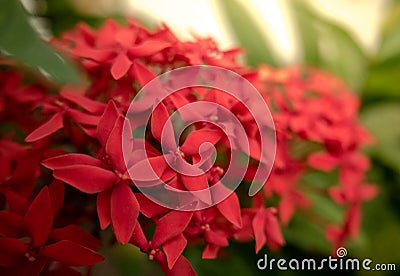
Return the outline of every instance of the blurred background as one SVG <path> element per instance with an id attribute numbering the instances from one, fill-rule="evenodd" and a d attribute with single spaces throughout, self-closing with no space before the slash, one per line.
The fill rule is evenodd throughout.
<path id="1" fill-rule="evenodd" d="M 380 190 L 379 197 L 364 205 L 364 217 L 361 236 L 347 245 L 349 257 L 370 258 L 376 263 L 395 263 L 400 270 L 400 0 L 337 0 L 333 1 L 309 0 L 203 0 L 195 1 L 173 0 L 166 1 L 158 0 L 141 1 L 135 0 L 22 0 L 27 12 L 20 10 L 9 0 L 1 0 L 0 23 L 0 48 L 3 54 L 12 54 L 28 65 L 39 67 L 44 74 L 67 82 L 74 78 L 74 71 L 63 67 L 70 66 L 51 55 L 51 49 L 33 39 L 24 41 L 24 47 L 33 46 L 41 56 L 35 59 L 18 50 L 18 40 L 12 44 L 1 39 L 7 33 L 17 33 L 22 37 L 40 37 L 47 39 L 64 31 L 83 21 L 93 26 L 100 25 L 108 16 L 123 21 L 126 15 L 136 17 L 149 27 L 166 22 L 176 34 L 185 39 L 191 39 L 193 35 L 214 37 L 222 49 L 239 46 L 246 50 L 248 63 L 254 67 L 263 63 L 278 67 L 300 64 L 309 65 L 330 71 L 341 77 L 359 96 L 361 101 L 360 119 L 375 136 L 376 143 L 365 149 L 373 164 L 368 176 L 371 183 L 376 183 Z M 256 261 L 266 253 L 275 258 L 301 258 L 326 256 L 330 254 L 330 246 L 323 237 L 323 233 L 305 222 L 284 228 L 284 234 L 288 244 L 277 253 L 264 249 L 257 256 L 254 252 L 254 244 L 232 244 L 219 260 L 201 260 L 201 248 L 191 248 L 185 253 L 199 275 L 217 275 L 221 274 L 242 275 L 260 275 L 268 272 L 257 270 Z M 131 246 L 116 246 L 103 252 L 107 261 L 94 268 L 95 275 L 153 275 L 160 272 L 144 255 Z M 336 212 L 322 201 L 317 208 L 325 208 L 326 216 L 336 216 Z M 380 272 L 379 275 L 399 275 L 399 272 Z M 363 272 L 344 272 L 345 275 L 363 275 Z M 301 275 L 301 272 L 285 272 L 285 274 Z M 284 272 L 273 271 L 274 276 Z M 10 23 L 9 18 L 17 19 Z M 303 272 L 307 276 L 313 273 Z"/>

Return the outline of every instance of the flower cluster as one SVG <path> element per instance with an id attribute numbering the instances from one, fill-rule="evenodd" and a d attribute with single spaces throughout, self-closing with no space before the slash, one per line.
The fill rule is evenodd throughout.
<path id="1" fill-rule="evenodd" d="M 323 218 L 319 219 L 334 247 L 343 245 L 348 237 L 356 237 L 360 226 L 360 208 L 363 201 L 373 198 L 377 192 L 375 186 L 365 183 L 365 173 L 369 166 L 368 159 L 359 151 L 371 138 L 357 121 L 358 101 L 342 82 L 327 73 L 303 68 L 272 69 L 265 66 L 252 71 L 238 60 L 241 49 L 222 51 L 212 39 L 197 38 L 188 42 L 179 40 L 165 25 L 151 32 L 132 19 L 122 26 L 109 19 L 97 31 L 82 23 L 52 43 L 82 67 L 82 83 L 78 86 L 50 87 L 36 83 L 15 68 L 3 64 L 0 73 L 0 211 L 0 275 L 50 275 L 61 273 L 72 275 L 84 273 L 86 267 L 104 260 L 96 250 L 101 247 L 98 228 L 112 227 L 116 242 L 135 245 L 157 263 L 167 275 L 194 275 L 195 271 L 183 254 L 188 244 L 199 244 L 203 246 L 202 258 L 217 258 L 220 249 L 228 246 L 230 240 L 244 241 L 255 239 L 256 252 L 266 245 L 275 250 L 285 243 L 280 227 L 287 227 L 298 207 L 317 217 L 307 193 L 311 190 L 340 205 L 346 212 L 341 225 L 334 225 Z M 176 68 L 201 64 L 217 66 L 234 71 L 248 80 L 258 89 L 271 110 L 276 128 L 277 148 L 274 167 L 262 191 L 250 198 L 241 188 L 214 206 L 202 210 L 190 211 L 171 210 L 155 203 L 140 192 L 140 180 L 147 172 L 138 153 L 136 161 L 126 164 L 122 150 L 122 133 L 130 102 L 146 84 L 160 74 Z M 174 152 L 191 165 L 201 162 L 201 145 L 208 142 L 217 148 L 217 159 L 205 173 L 194 176 L 183 175 L 171 169 L 160 147 L 162 132 L 171 112 L 192 102 L 212 102 L 223 106 L 238 118 L 248 135 L 250 161 L 242 185 L 252 180 L 260 159 L 260 132 L 252 115 L 240 101 L 217 89 L 197 87 L 180 90 L 165 99 L 154 110 L 145 136 L 147 161 L 163 182 L 171 188 L 188 191 L 204 190 L 215 185 L 227 171 L 229 153 L 233 149 L 226 134 L 214 125 L 204 122 L 196 123 L 186 130 Z M 338 175 L 336 185 L 309 186 L 304 176 L 313 171 L 332 172 Z M 205 202 L 211 201 L 210 195 L 204 194 L 200 199 Z"/>

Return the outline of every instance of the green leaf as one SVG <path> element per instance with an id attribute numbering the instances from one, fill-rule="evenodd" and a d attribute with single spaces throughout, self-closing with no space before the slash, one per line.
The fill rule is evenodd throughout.
<path id="1" fill-rule="evenodd" d="M 350 33 L 345 29 L 325 19 L 318 17 L 317 22 L 321 29 L 321 33 L 325 40 L 322 45 L 321 48 L 325 68 L 332 71 L 342 78 L 351 87 L 357 92 L 360 88 L 365 76 L 368 61 L 366 55 Z"/>
<path id="2" fill-rule="evenodd" d="M 400 172 L 400 104 L 396 103 L 382 103 L 370 107 L 361 113 L 361 118 L 366 127 L 369 129 L 376 139 L 376 144 L 368 148 L 368 151 L 375 157 L 388 166 Z"/>
<path id="3" fill-rule="evenodd" d="M 388 11 L 383 24 L 381 34 L 381 44 L 377 54 L 371 67 L 364 85 L 363 94 L 363 102 L 370 102 L 390 98 L 400 99 L 400 88 L 397 84 L 400 77 L 400 3 L 392 1 L 392 5 L 388 7 Z"/>
<path id="4" fill-rule="evenodd" d="M 341 77 L 352 89 L 356 91 L 360 88 L 363 81 L 367 66 L 367 57 L 359 45 L 354 39 L 352 35 L 346 29 L 331 21 L 321 16 L 308 5 L 306 0 L 296 0 L 291 2 L 292 4 L 293 15 L 295 20 L 297 31 L 303 53 L 304 63 L 322 68 L 330 71 Z"/>
<path id="5" fill-rule="evenodd" d="M 400 6 L 400 2 L 392 2 L 392 4 L 389 8 L 382 27 L 382 32 L 381 36 L 382 38 L 380 48 L 377 55 L 377 60 L 382 61 L 395 57 L 399 57 L 400 55 Z"/>
<path id="6" fill-rule="evenodd" d="M 325 235 L 324 229 L 316 223 L 299 215 L 295 215 L 292 220 L 289 226 L 282 229 L 285 238 L 288 244 L 294 244 L 306 252 L 317 252 L 322 253 L 329 254 L 331 247 L 330 243 L 326 240 Z"/>
<path id="7" fill-rule="evenodd" d="M 28 16 L 19 1 L 0 0 L 1 9 L 0 10 L 0 49 L 1 53 L 14 59 L 31 69 L 38 71 L 51 80 L 62 83 L 77 83 L 79 80 L 79 74 L 73 66 L 64 58 L 47 44 L 40 39 L 37 34 L 28 21 Z"/>
<path id="8" fill-rule="evenodd" d="M 320 53 L 318 47 L 318 40 L 319 36 L 317 32 L 317 29 L 313 20 L 313 14 L 311 14 L 309 9 L 305 2 L 300 0 L 295 0 L 287 3 L 290 5 L 292 15 L 297 29 L 297 33 L 299 40 L 301 49 L 303 53 L 303 59 L 306 64 L 320 66 Z"/>
<path id="9" fill-rule="evenodd" d="M 274 67 L 278 64 L 274 57 L 274 53 L 270 45 L 263 40 L 263 31 L 261 31 L 253 19 L 254 15 L 250 14 L 244 5 L 240 1 L 234 0 L 219 0 L 218 3 L 223 14 L 225 14 L 227 21 L 228 21 L 233 33 L 240 44 L 246 51 L 246 55 L 248 64 L 254 66 L 264 63 Z"/>

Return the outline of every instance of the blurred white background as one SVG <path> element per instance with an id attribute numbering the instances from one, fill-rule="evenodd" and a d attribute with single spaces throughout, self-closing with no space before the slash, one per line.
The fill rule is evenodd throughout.
<path id="1" fill-rule="evenodd" d="M 103 14 L 121 12 L 128 15 L 143 14 L 156 20 L 166 22 L 179 35 L 184 38 L 190 38 L 192 32 L 203 36 L 213 36 L 222 48 L 227 48 L 237 45 L 223 17 L 216 0 L 199 0 L 195 1 L 175 0 L 116 0 L 112 1 L 106 0 L 75 0 L 76 5 L 82 10 L 89 10 L 95 13 Z M 336 0 L 332 1 L 322 0 L 310 0 L 309 2 L 323 15 L 348 28 L 368 53 L 374 51 L 378 41 L 378 30 L 387 1 L 383 0 Z M 264 39 L 272 38 L 273 46 L 282 60 L 288 63 L 295 61 L 298 55 L 296 36 L 292 28 L 293 24 L 288 6 L 289 0 L 241 0 L 253 15 L 259 26 L 264 27 Z"/>

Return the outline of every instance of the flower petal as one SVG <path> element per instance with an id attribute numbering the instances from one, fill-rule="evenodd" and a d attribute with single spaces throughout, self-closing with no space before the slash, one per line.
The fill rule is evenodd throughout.
<path id="1" fill-rule="evenodd" d="M 180 175 L 179 174 L 182 183 L 187 189 L 189 191 L 193 192 L 194 195 L 200 200 L 208 204 L 212 204 L 212 200 L 210 191 L 206 174 L 195 176 L 182 175 L 184 174 Z"/>
<path id="2" fill-rule="evenodd" d="M 322 152 L 318 152 L 311 154 L 308 158 L 308 163 L 311 167 L 324 171 L 329 171 L 333 169 L 334 167 L 338 165 L 338 159 L 329 154 Z"/>
<path id="3" fill-rule="evenodd" d="M 68 240 L 63 240 L 44 247 L 40 249 L 39 253 L 44 256 L 49 257 L 64 264 L 72 266 L 83 266 L 92 265 L 100 262 L 104 260 L 102 256 L 90 249 Z"/>
<path id="4" fill-rule="evenodd" d="M 260 208 L 259 208 L 252 222 L 252 226 L 255 238 L 256 245 L 256 249 L 255 250 L 257 254 L 263 246 L 264 246 L 266 242 L 265 227 L 265 222 L 264 209 Z"/>
<path id="5" fill-rule="evenodd" d="M 53 180 L 51 184 L 49 186 L 49 191 L 52 207 L 54 216 L 58 213 L 62 206 L 64 199 L 65 190 L 64 189 L 64 183 L 60 181 L 56 180 Z"/>
<path id="6" fill-rule="evenodd" d="M 155 249 L 162 245 L 169 240 L 175 237 L 183 232 L 189 223 L 192 216 L 194 212 L 178 211 L 171 211 L 171 212 L 162 217 L 158 222 L 152 239 L 152 245 Z"/>
<path id="7" fill-rule="evenodd" d="M 101 116 L 97 130 L 97 136 L 100 142 L 103 146 L 105 146 L 109 136 L 113 129 L 116 121 L 119 116 L 122 115 L 118 108 L 116 106 L 114 101 L 110 100 L 108 103 L 106 108 L 102 116 Z"/>
<path id="8" fill-rule="evenodd" d="M 179 276 L 183 275 L 188 276 L 193 276 L 197 275 L 190 263 L 183 255 L 179 256 L 179 257 L 175 263 L 174 267 L 171 269 L 169 269 L 167 263 L 165 255 L 160 252 L 156 255 L 155 260 L 156 260 L 158 264 L 167 276 Z"/>
<path id="9" fill-rule="evenodd" d="M 101 168 L 93 166 L 87 165 L 73 165 L 71 166 L 58 168 L 54 170 L 53 174 L 56 179 L 63 181 L 72 186 L 85 193 L 92 194 L 100 192 L 105 190 L 111 187 L 118 181 L 118 177 L 112 172 L 108 170 Z"/>
<path id="10" fill-rule="evenodd" d="M 46 160 L 42 161 L 42 165 L 49 169 L 53 170 L 58 168 L 65 167 L 73 165 L 89 165 L 93 166 L 100 167 L 102 164 L 101 160 L 85 154 L 76 153 L 73 153 L 69 154 L 65 154 L 46 159 Z"/>
<path id="11" fill-rule="evenodd" d="M 79 91 L 74 91 L 74 89 L 70 87 L 64 87 L 60 93 L 61 96 L 69 101 L 74 103 L 82 107 L 91 113 L 96 114 L 102 114 L 107 106 L 105 104 L 88 98 L 79 94 L 78 95 Z"/>
<path id="12" fill-rule="evenodd" d="M 19 215 L 15 213 L 7 211 L 0 211 L 0 235 L 10 237 L 18 237 L 22 235 L 26 232 L 25 227 L 25 222 L 23 218 Z"/>
<path id="13" fill-rule="evenodd" d="M 243 227 L 242 226 L 241 212 L 239 200 L 236 194 L 237 193 L 232 192 L 229 196 L 219 203 L 216 206 L 223 216 L 229 221 L 239 228 Z"/>
<path id="14" fill-rule="evenodd" d="M 132 62 L 125 53 L 120 53 L 115 60 L 111 68 L 111 73 L 114 79 L 117 80 L 123 77 L 128 71 L 132 64 Z"/>
<path id="15" fill-rule="evenodd" d="M 126 167 L 123 153 L 122 144 L 122 134 L 124 122 L 124 118 L 123 116 L 119 116 L 116 121 L 113 129 L 111 132 L 106 144 L 105 149 L 112 162 L 114 168 L 118 170 L 118 171 L 122 173 L 126 171 Z"/>
<path id="16" fill-rule="evenodd" d="M 147 40 L 136 46 L 132 47 L 128 50 L 130 56 L 135 57 L 142 57 L 152 55 L 157 53 L 166 48 L 170 46 L 170 43 L 166 42 L 167 41 L 151 40 Z"/>
<path id="17" fill-rule="evenodd" d="M 32 239 L 32 244 L 35 246 L 42 246 L 46 241 L 52 227 L 53 219 L 53 213 L 50 196 L 49 192 L 48 187 L 44 187 L 36 197 L 29 208 L 25 216 L 25 220 Z"/>
<path id="18" fill-rule="evenodd" d="M 110 189 L 99 193 L 97 197 L 97 211 L 99 219 L 101 229 L 105 229 L 111 222 L 111 215 L 110 211 L 111 207 L 110 206 L 112 189 Z"/>
<path id="19" fill-rule="evenodd" d="M 46 122 L 29 134 L 25 139 L 26 142 L 32 142 L 36 141 L 56 132 L 58 130 L 62 128 L 63 128 L 63 114 L 58 112 L 54 115 Z"/>
<path id="20" fill-rule="evenodd" d="M 140 213 L 141 213 L 148 218 L 152 218 L 168 212 L 170 210 L 154 202 L 141 193 L 139 193 L 135 195 L 139 203 L 140 207 Z"/>
<path id="21" fill-rule="evenodd" d="M 55 240 L 59 241 L 64 240 L 68 240 L 74 242 L 83 246 L 94 250 L 99 248 L 101 246 L 101 242 L 90 234 L 79 227 L 75 225 L 68 225 L 68 226 L 60 228 L 54 229 L 51 231 L 51 237 Z"/>
<path id="22" fill-rule="evenodd" d="M 132 234 L 130 242 L 131 243 L 136 246 L 140 248 L 143 251 L 147 250 L 148 244 L 147 238 L 146 237 L 139 223 L 137 223 L 134 228 L 133 234 Z"/>
<path id="23" fill-rule="evenodd" d="M 217 255 L 220 248 L 221 247 L 213 244 L 207 244 L 202 253 L 202 258 L 205 259 L 213 259 L 217 258 Z"/>
<path id="24" fill-rule="evenodd" d="M 277 247 L 282 245 L 285 243 L 278 220 L 275 214 L 275 211 L 272 211 L 271 208 L 267 210 L 265 217 L 265 231 L 267 239 L 269 246 L 273 247 Z"/>
<path id="25" fill-rule="evenodd" d="M 166 256 L 168 267 L 170 270 L 174 266 L 177 260 L 181 255 L 187 244 L 187 241 L 183 234 L 181 234 L 163 244 L 163 250 Z"/>
<path id="26" fill-rule="evenodd" d="M 149 82 L 156 77 L 156 74 L 151 71 L 148 67 L 137 61 L 134 61 L 133 66 L 133 70 L 135 79 L 137 79 L 142 88 L 143 87 Z"/>
<path id="27" fill-rule="evenodd" d="M 67 113 L 69 117 L 73 121 L 77 123 L 88 125 L 97 126 L 100 118 L 100 116 L 93 115 L 77 110 L 73 109 L 69 109 L 68 108 Z"/>
<path id="28" fill-rule="evenodd" d="M 140 206 L 137 200 L 130 187 L 125 184 L 121 184 L 114 188 L 111 197 L 111 219 L 114 232 L 118 241 L 123 244 L 128 243 L 132 235 L 139 213 Z"/>
<path id="29" fill-rule="evenodd" d="M 6 238 L 0 238 L 0 266 L 8 266 L 12 264 L 20 258 L 20 257 L 24 257 L 24 255 L 27 251 L 28 249 L 28 245 L 20 240 L 15 238 L 8 238 L 4 237 Z"/>
<path id="30" fill-rule="evenodd" d="M 181 147 L 182 152 L 184 152 L 187 156 L 193 155 L 198 153 L 201 145 L 206 142 L 208 142 L 214 145 L 221 139 L 222 135 L 223 134 L 221 130 L 217 129 L 208 129 L 204 128 L 202 129 L 193 131 L 188 135 L 183 144 Z"/>

